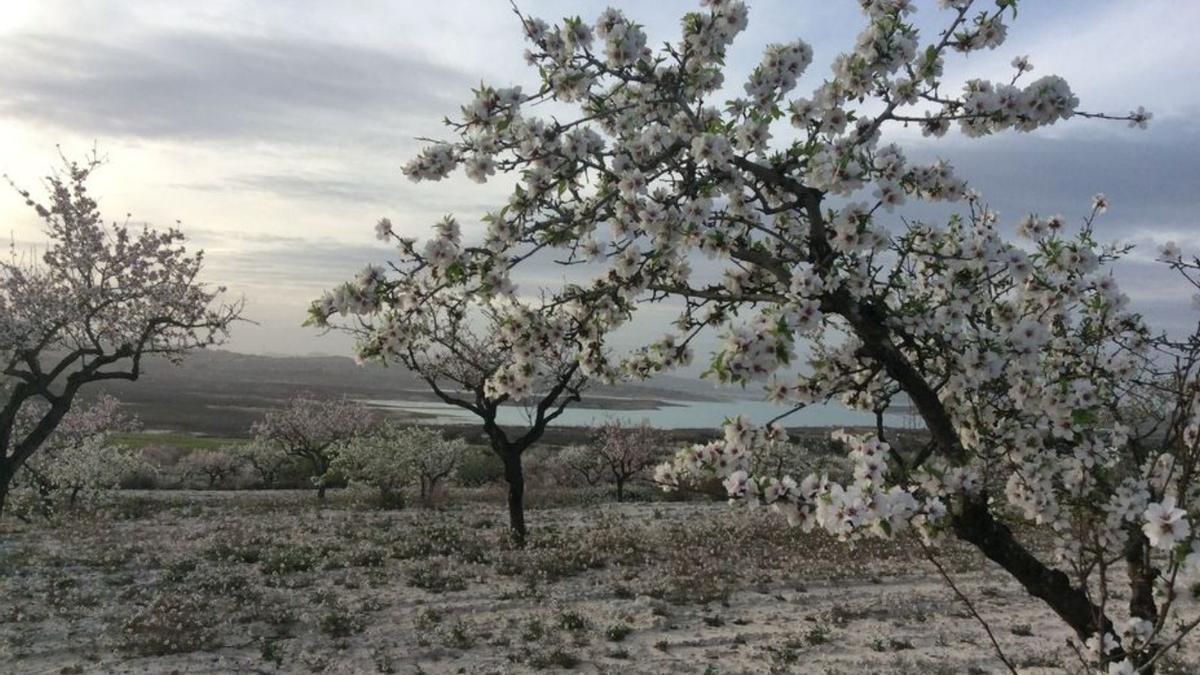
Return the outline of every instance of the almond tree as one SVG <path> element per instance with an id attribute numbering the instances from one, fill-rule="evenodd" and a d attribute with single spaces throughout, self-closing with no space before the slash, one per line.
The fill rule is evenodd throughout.
<path id="1" fill-rule="evenodd" d="M 431 504 L 438 486 L 455 473 L 461 464 L 468 446 L 462 438 L 446 439 L 437 430 L 414 426 L 407 429 L 407 446 L 411 454 L 411 461 L 419 487 L 419 492 L 422 502 L 427 505 Z"/>
<path id="2" fill-rule="evenodd" d="M 905 126 L 936 139 L 954 128 L 967 137 L 1031 131 L 1072 118 L 1116 119 L 1143 128 L 1151 116 L 1140 108 L 1124 116 L 1084 112 L 1067 82 L 1054 74 L 1030 79 L 1031 61 L 1017 55 L 1011 77 L 947 82 L 947 58 L 1003 46 L 1016 1 L 941 0 L 942 30 L 924 37 L 910 20 L 911 0 L 863 0 L 864 29 L 806 96 L 793 94 L 814 55 L 804 40 L 766 46 L 762 60 L 737 86 L 726 81 L 726 50 L 749 20 L 744 2 L 705 0 L 700 10 L 684 15 L 681 37 L 654 52 L 639 24 L 609 8 L 593 24 L 574 17 L 555 25 L 519 14 L 540 84 L 531 91 L 482 85 L 449 126 L 448 138 L 430 143 L 404 170 L 412 180 L 440 180 L 459 168 L 480 183 L 500 172 L 516 183 L 509 200 L 487 215 L 483 241 L 468 243 L 443 226 L 422 246 L 401 246 L 399 268 L 441 270 L 412 283 L 404 298 L 417 307 L 445 297 L 489 298 L 519 267 L 552 261 L 596 274 L 589 280 L 543 289 L 544 305 L 576 317 L 609 300 L 624 312 L 647 303 L 680 310 L 669 333 L 618 359 L 610 353 L 611 323 L 600 318 L 578 343 L 582 373 L 596 378 L 640 377 L 688 362 L 698 335 L 718 337 L 707 374 L 718 381 L 762 384 L 765 398 L 798 408 L 831 398 L 882 415 L 903 393 L 930 433 L 928 445 L 900 448 L 875 434 L 843 438 L 855 475 L 844 484 L 815 475 L 782 478 L 749 476 L 744 467 L 758 443 L 779 441 L 783 430 L 731 419 L 722 442 L 687 449 L 657 473 L 661 482 L 694 472 L 721 476 L 733 499 L 772 505 L 800 527 L 818 527 L 845 541 L 867 536 L 953 536 L 971 545 L 1043 602 L 1077 635 L 1080 656 L 1092 669 L 1147 672 L 1199 622 L 1172 601 L 1183 589 L 1174 571 L 1200 565 L 1191 548 L 1200 505 L 1189 498 L 1198 424 L 1193 370 L 1176 371 L 1171 444 L 1149 448 L 1115 413 L 1143 388 L 1140 378 L 1162 366 L 1152 331 L 1132 309 L 1109 272 L 1124 249 L 1098 244 L 1092 226 L 1108 205 L 1100 194 L 1076 227 L 1060 216 L 1029 215 L 1014 225 L 1019 241 L 1008 240 L 997 215 L 945 160 L 920 165 L 909 160 L 900 144 Z M 956 214 L 936 224 L 895 214 L 907 201 L 945 201 Z M 1052 557 L 1037 552 L 1012 526 L 1029 520 L 1045 525 L 1057 543 Z M 378 309 L 351 292 L 332 297 L 327 310 L 371 314 Z M 1094 591 L 1129 584 L 1128 603 Z M 802 377 L 787 368 L 803 353 L 809 362 Z M 533 339 L 518 346 L 536 358 L 545 346 Z"/>
<path id="3" fill-rule="evenodd" d="M 646 421 L 634 426 L 625 426 L 618 420 L 613 420 L 601 426 L 595 433 L 592 444 L 592 449 L 608 477 L 616 487 L 618 501 L 623 501 L 625 485 L 632 479 L 639 475 L 651 464 L 659 458 L 664 445 L 663 434 L 649 426 Z"/>
<path id="4" fill-rule="evenodd" d="M 296 460 L 294 456 L 287 454 L 278 444 L 255 441 L 226 446 L 219 450 L 233 457 L 246 466 L 256 475 L 261 485 L 267 488 L 274 487 L 278 481 L 280 473 L 292 462 Z"/>
<path id="5" fill-rule="evenodd" d="M 179 465 L 185 476 L 196 475 L 204 477 L 208 488 L 212 488 L 237 474 L 239 467 L 239 462 L 237 458 L 219 449 L 215 450 L 202 448 L 193 451 L 180 461 Z"/>
<path id="6" fill-rule="evenodd" d="M 163 231 L 105 223 L 85 183 L 101 162 L 94 157 L 82 163 L 65 161 L 63 169 L 45 179 L 48 194 L 44 201 L 23 190 L 17 190 L 42 221 L 47 242 L 44 254 L 32 259 L 14 254 L 9 261 L 0 263 L 0 406 L 0 512 L 16 474 L 57 430 L 81 390 L 95 382 L 139 379 L 146 356 L 161 356 L 175 363 L 194 350 L 221 343 L 241 311 L 241 303 L 223 304 L 216 302 L 223 289 L 211 290 L 199 280 L 203 254 L 189 255 L 183 246 L 184 235 L 174 228 Z"/>
<path id="7" fill-rule="evenodd" d="M 386 508 L 399 508 L 404 505 L 403 490 L 413 484 L 417 484 L 424 503 L 428 504 L 436 485 L 451 475 L 460 463 L 467 444 L 460 439 L 447 440 L 436 430 L 417 426 L 406 427 L 390 421 L 380 425 L 370 434 L 356 438 L 340 447 L 332 467 L 352 482 L 377 488 L 380 492 L 381 501 Z"/>
<path id="8" fill-rule="evenodd" d="M 311 481 L 316 488 L 318 501 L 324 503 L 330 466 L 341 445 L 370 431 L 374 423 L 374 415 L 363 405 L 345 398 L 335 399 L 324 399 L 302 394 L 291 398 L 284 408 L 269 412 L 250 429 L 255 443 L 275 447 L 290 456 L 298 458 L 307 464 Z"/>
<path id="9" fill-rule="evenodd" d="M 548 425 L 572 403 L 578 401 L 587 379 L 582 370 L 578 348 L 585 333 L 596 325 L 596 311 L 567 315 L 554 305 L 528 306 L 511 298 L 512 287 L 499 272 L 493 276 L 486 305 L 447 293 L 427 298 L 424 289 L 461 273 L 421 259 L 392 279 L 386 278 L 381 268 L 368 267 L 354 283 L 344 285 L 312 304 L 311 322 L 322 327 L 336 325 L 359 336 L 358 358 L 398 363 L 420 376 L 441 401 L 469 412 L 480 420 L 491 449 L 504 464 L 507 485 L 510 531 L 519 545 L 525 542 L 523 453 L 542 437 Z M 506 428 L 498 421 L 501 405 L 524 405 L 526 425 Z M 358 322 L 330 323 L 336 313 L 346 313 L 352 305 Z M 449 241 L 457 239 L 457 225 L 448 220 L 440 224 Z M 617 312 L 616 306 L 598 303 L 599 312 Z M 402 247 L 412 248 L 412 241 L 396 238 Z M 395 237 L 387 227 L 383 228 L 384 237 Z"/>
<path id="10" fill-rule="evenodd" d="M 550 463 L 556 475 L 564 484 L 594 486 L 600 484 L 606 477 L 606 468 L 591 445 L 583 444 L 576 444 L 562 448 L 551 458 Z"/>
<path id="11" fill-rule="evenodd" d="M 135 430 L 140 426 L 137 420 L 124 414 L 119 400 L 104 393 L 87 407 L 76 406 L 69 411 L 36 455 L 26 462 L 15 480 L 18 485 L 29 485 L 36 491 L 45 510 L 52 510 L 54 493 L 66 493 L 68 506 L 74 506 L 80 494 L 86 491 L 107 489 L 117 486 L 121 479 L 146 465 L 135 452 L 117 443 L 113 437 L 115 433 Z M 23 426 L 28 427 L 38 416 L 37 406 L 29 406 L 24 412 Z"/>

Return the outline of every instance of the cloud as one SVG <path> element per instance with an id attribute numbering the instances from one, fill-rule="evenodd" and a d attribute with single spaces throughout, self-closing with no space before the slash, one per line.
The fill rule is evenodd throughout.
<path id="1" fill-rule="evenodd" d="M 173 186 L 188 189 L 218 192 L 245 190 L 269 194 L 286 200 L 341 201 L 360 203 L 386 203 L 395 190 L 395 181 L 371 181 L 349 175 L 342 177 L 323 174 L 283 174 L 261 173 L 240 175 L 216 183 L 180 183 Z"/>
<path id="2" fill-rule="evenodd" d="M 437 118 L 451 109 L 471 78 L 463 73 L 420 57 L 363 47 L 282 36 L 267 37 L 179 30 L 146 32 L 119 46 L 91 39 L 51 33 L 26 33 L 9 36 L 0 44 L 0 114 L 90 134 L 180 140 L 338 142 L 404 134 L 397 123 L 405 119 Z"/>
<path id="3" fill-rule="evenodd" d="M 480 216 L 503 205 L 507 198 L 507 188 L 497 186 L 481 187 L 473 183 L 464 191 L 451 184 L 439 191 L 410 183 L 397 169 L 389 173 L 365 171 L 360 168 L 352 168 L 344 171 L 328 172 L 299 171 L 294 173 L 272 172 L 239 174 L 211 182 L 176 182 L 170 187 L 218 193 L 251 192 L 274 197 L 288 202 L 303 201 L 344 207 L 345 203 L 383 207 L 380 214 L 393 214 L 393 209 L 402 207 L 403 213 L 391 217 L 421 218 L 420 227 L 426 227 L 446 213 L 455 213 L 467 221 L 468 230 Z M 373 223 L 365 222 L 359 224 L 365 233 L 372 228 Z"/>

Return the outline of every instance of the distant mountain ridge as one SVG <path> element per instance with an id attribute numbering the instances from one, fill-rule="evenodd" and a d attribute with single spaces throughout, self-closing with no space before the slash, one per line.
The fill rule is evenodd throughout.
<path id="1" fill-rule="evenodd" d="M 433 401 L 437 399 L 417 376 L 405 368 L 372 363 L 357 365 L 352 358 L 337 356 L 269 356 L 206 349 L 191 355 L 177 366 L 159 358 L 143 362 L 143 374 L 137 382 L 108 382 L 103 389 L 125 402 L 130 411 L 138 415 L 147 428 L 220 435 L 245 436 L 251 424 L 267 410 L 281 406 L 289 397 L 303 392 L 321 396 L 344 396 L 365 400 Z M 579 407 L 610 407 L 620 399 L 632 399 L 652 405 L 669 405 L 668 401 L 710 401 L 735 400 L 741 392 L 717 389 L 711 382 L 661 374 L 645 382 L 612 386 L 598 385 L 587 390 Z"/>

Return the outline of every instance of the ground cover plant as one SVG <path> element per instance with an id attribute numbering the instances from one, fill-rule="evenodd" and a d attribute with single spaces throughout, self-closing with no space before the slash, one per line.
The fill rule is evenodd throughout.
<path id="1" fill-rule="evenodd" d="M 806 533 L 765 511 L 730 513 L 726 504 L 709 502 L 603 503 L 529 508 L 538 521 L 524 548 L 513 547 L 502 512 L 506 491 L 459 488 L 441 509 L 379 510 L 349 501 L 345 491 L 331 491 L 323 508 L 314 504 L 308 490 L 166 491 L 118 495 L 108 510 L 59 522 L 6 522 L 4 551 L 0 552 L 0 593 L 7 600 L 0 621 L 0 661 L 20 672 L 160 672 L 214 669 L 226 672 L 532 672 L 568 668 L 599 672 L 852 673 L 996 672 L 998 664 L 965 606 L 942 582 L 920 548 L 905 541 L 866 540 L 847 556 L 844 545 L 818 533 Z M 999 642 L 1018 666 L 1070 669 L 1075 660 L 1066 629 L 998 568 L 967 546 L 946 542 L 939 560 L 977 610 L 990 618 Z M 1199 655 L 1188 651 L 1164 660 L 1164 672 L 1193 672 Z M 1039 551 L 1052 547 L 1051 532 L 1026 531 Z M 117 518 L 135 500 L 151 500 L 153 508 Z"/>

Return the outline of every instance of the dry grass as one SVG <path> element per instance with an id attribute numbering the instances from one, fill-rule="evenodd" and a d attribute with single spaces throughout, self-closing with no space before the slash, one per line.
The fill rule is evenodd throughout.
<path id="1" fill-rule="evenodd" d="M 731 512 L 724 504 L 688 503 L 607 504 L 557 495 L 529 513 L 533 533 L 526 549 L 509 546 L 501 509 L 486 492 L 442 510 L 381 513 L 338 502 L 319 512 L 305 493 L 158 493 L 122 499 L 107 514 L 70 520 L 55 527 L 5 525 L 0 552 L 0 661 L 20 672 L 510 672 L 571 669 L 583 672 L 671 672 L 960 673 L 998 670 L 985 637 L 913 547 L 903 542 L 865 542 L 853 547 L 790 528 L 768 514 Z M 1048 612 L 968 550 L 948 545 L 941 554 L 1018 664 L 1051 668 L 1071 665 L 1065 632 Z"/>

